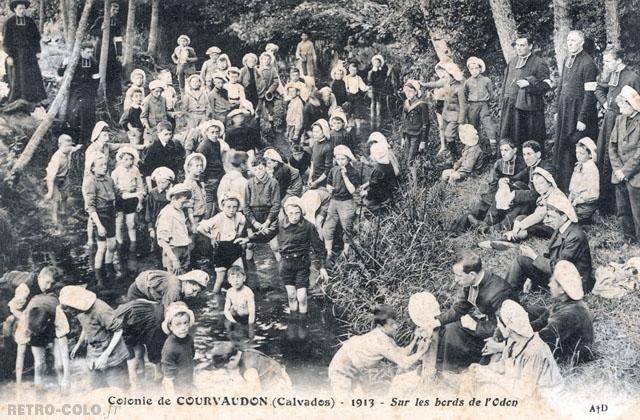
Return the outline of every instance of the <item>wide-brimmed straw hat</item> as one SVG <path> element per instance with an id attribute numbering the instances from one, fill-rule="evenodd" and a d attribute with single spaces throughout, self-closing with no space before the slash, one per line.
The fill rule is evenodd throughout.
<path id="1" fill-rule="evenodd" d="M 116 156 L 116 161 L 120 162 L 126 153 L 132 156 L 135 164 L 139 163 L 139 154 L 137 150 L 131 146 L 125 146 L 118 149 Z"/>
<path id="2" fill-rule="evenodd" d="M 556 265 L 553 273 L 553 277 L 558 283 L 569 297 L 574 300 L 581 300 L 584 296 L 581 276 L 574 264 L 565 260 L 561 260 Z"/>
<path id="3" fill-rule="evenodd" d="M 187 193 L 191 195 L 192 191 L 190 187 L 184 183 L 178 183 L 170 188 L 168 193 L 167 195 L 170 200 L 175 195 Z"/>
<path id="4" fill-rule="evenodd" d="M 187 45 L 190 45 L 191 39 L 190 41 L 190 37 L 184 34 L 183 34 L 178 37 L 178 40 L 183 39 L 185 39 L 187 41 Z"/>
<path id="5" fill-rule="evenodd" d="M 486 69 L 486 67 L 485 63 L 482 59 L 473 56 L 468 58 L 466 63 L 467 69 L 468 67 L 469 69 L 470 65 L 475 64 L 479 66 L 480 68 L 480 73 L 484 73 Z"/>
<path id="6" fill-rule="evenodd" d="M 150 82 L 149 87 L 150 91 L 152 91 L 158 88 L 160 88 L 163 90 L 167 89 L 166 88 L 166 84 L 161 80 L 157 79 Z"/>
<path id="7" fill-rule="evenodd" d="M 205 53 L 207 55 L 216 54 L 221 54 L 222 52 L 222 51 L 219 47 L 215 46 L 212 46 L 208 48 Z"/>
<path id="8" fill-rule="evenodd" d="M 170 169 L 166 167 L 157 167 L 151 174 L 151 179 L 157 182 L 158 180 L 162 180 L 162 179 L 171 181 L 171 182 L 175 180 L 175 173 Z"/>
<path id="9" fill-rule="evenodd" d="M 184 167 L 185 172 L 186 172 L 188 167 L 189 167 L 190 162 L 194 159 L 201 159 L 203 163 L 203 168 L 206 167 L 207 161 L 205 156 L 201 153 L 191 153 L 191 154 L 187 156 L 185 160 Z"/>
<path id="10" fill-rule="evenodd" d="M 96 300 L 96 294 L 81 286 L 72 285 L 63 287 L 60 291 L 59 300 L 61 305 L 67 306 L 84 312 L 90 309 Z"/>
<path id="11" fill-rule="evenodd" d="M 193 326 L 195 319 L 194 313 L 188 307 L 184 302 L 179 301 L 175 302 L 172 302 L 168 307 L 165 313 L 165 317 L 162 323 L 162 329 L 164 333 L 168 335 L 171 333 L 169 325 L 173 319 L 179 314 L 184 313 L 188 315 L 189 319 L 189 327 Z"/>

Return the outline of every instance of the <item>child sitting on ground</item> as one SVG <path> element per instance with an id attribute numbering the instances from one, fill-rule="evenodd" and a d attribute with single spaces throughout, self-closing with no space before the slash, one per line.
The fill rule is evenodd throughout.
<path id="1" fill-rule="evenodd" d="M 472 124 L 465 124 L 460 126 L 459 131 L 460 142 L 465 146 L 462 152 L 461 158 L 454 163 L 453 168 L 444 170 L 441 177 L 444 182 L 448 181 L 450 185 L 465 179 L 470 175 L 479 171 L 482 165 L 482 150 L 479 144 L 479 140 L 478 133 Z"/>
<path id="2" fill-rule="evenodd" d="M 156 227 L 156 233 L 158 245 L 163 250 L 162 259 L 162 263 L 166 270 L 174 274 L 178 274 L 188 269 L 190 260 L 190 250 L 191 238 L 187 224 L 187 220 L 184 213 L 184 209 L 187 203 L 191 199 L 192 191 L 190 186 L 181 183 L 173 186 L 169 191 L 168 196 L 170 203 L 161 210 L 157 218 Z"/>
<path id="3" fill-rule="evenodd" d="M 161 363 L 163 375 L 163 386 L 165 393 L 174 394 L 176 390 L 181 391 L 187 391 L 193 387 L 194 365 L 195 348 L 194 347 L 193 339 L 189 333 L 190 328 L 194 325 L 195 318 L 193 313 L 184 302 L 174 302 L 169 307 L 166 312 L 164 320 L 162 324 L 162 330 L 168 336 L 163 346 L 161 354 Z"/>
<path id="4" fill-rule="evenodd" d="M 63 133 L 58 139 L 58 148 L 51 158 L 46 170 L 46 177 L 47 193 L 45 197 L 48 200 L 52 200 L 52 222 L 57 225 L 59 222 L 59 214 L 66 214 L 66 203 L 68 196 L 69 172 L 73 153 L 82 148 L 82 145 L 75 146 L 71 137 Z"/>
<path id="5" fill-rule="evenodd" d="M 145 219 L 151 242 L 151 252 L 155 251 L 155 243 L 156 235 L 155 228 L 158 216 L 161 210 L 169 203 L 169 199 L 167 197 L 167 193 L 175 179 L 175 174 L 171 169 L 164 167 L 159 167 L 154 170 L 151 175 L 151 178 L 156 184 L 149 192 L 147 196 L 146 203 Z"/>
<path id="6" fill-rule="evenodd" d="M 118 123 L 126 130 L 131 143 L 135 144 L 139 144 L 144 130 L 144 126 L 141 119 L 142 108 L 141 106 L 143 98 L 143 91 L 138 88 L 132 88 L 130 94 L 129 107 L 125 109 Z"/>
<path id="7" fill-rule="evenodd" d="M 590 223 L 593 216 L 598 206 L 598 200 L 600 196 L 599 186 L 600 175 L 596 165 L 597 153 L 597 146 L 588 136 L 578 141 L 576 145 L 576 156 L 577 160 L 569 186 L 569 199 L 574 207 L 580 223 L 585 224 Z"/>
<path id="8" fill-rule="evenodd" d="M 228 281 L 232 287 L 227 291 L 224 309 L 225 318 L 230 322 L 245 325 L 251 325 L 255 324 L 256 313 L 255 304 L 255 299 L 254 294 L 250 288 L 245 285 L 246 276 L 242 266 L 232 266 L 228 272 Z"/>
<path id="9" fill-rule="evenodd" d="M 198 59 L 193 48 L 189 46 L 190 42 L 190 38 L 186 35 L 180 35 L 177 41 L 178 45 L 175 49 L 171 57 L 172 61 L 177 65 L 176 74 L 181 92 L 185 92 L 185 78 L 189 75 L 195 73 L 195 68 L 194 64 Z"/>
<path id="10" fill-rule="evenodd" d="M 141 69 L 134 69 L 130 75 L 131 86 L 127 90 L 125 94 L 123 105 L 123 109 L 125 113 L 130 106 L 132 102 L 133 93 L 136 91 L 140 91 L 143 98 L 145 95 L 144 87 L 146 79 L 146 73 Z"/>
<path id="11" fill-rule="evenodd" d="M 118 246 L 122 246 L 124 242 L 122 231 L 123 225 L 126 219 L 129 241 L 129 252 L 134 252 L 139 251 L 137 247 L 136 214 L 142 210 L 145 193 L 144 183 L 140 172 L 137 166 L 139 162 L 138 152 L 131 147 L 124 147 L 118 150 L 116 158 L 118 165 L 111 174 L 116 190 L 116 239 Z"/>
<path id="12" fill-rule="evenodd" d="M 213 261 L 216 273 L 216 279 L 213 290 L 214 293 L 219 293 L 224 282 L 226 273 L 234 264 L 241 264 L 241 259 L 243 252 L 243 248 L 233 241 L 238 238 L 244 235 L 246 220 L 244 215 L 238 211 L 240 208 L 240 201 L 238 197 L 232 194 L 228 194 L 222 198 L 221 208 L 221 212 L 209 219 L 200 222 L 196 231 L 210 239 L 214 250 Z"/>

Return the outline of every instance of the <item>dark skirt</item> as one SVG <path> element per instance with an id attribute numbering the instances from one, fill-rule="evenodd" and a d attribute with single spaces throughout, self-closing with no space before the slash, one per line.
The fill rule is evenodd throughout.
<path id="1" fill-rule="evenodd" d="M 36 103 L 41 101 L 47 98 L 39 65 L 38 60 L 33 50 L 25 49 L 18 49 L 17 53 L 12 57 L 14 61 L 13 66 L 6 66 L 6 70 L 10 88 L 10 94 L 8 102 L 12 102 L 16 100 L 21 99 Z"/>

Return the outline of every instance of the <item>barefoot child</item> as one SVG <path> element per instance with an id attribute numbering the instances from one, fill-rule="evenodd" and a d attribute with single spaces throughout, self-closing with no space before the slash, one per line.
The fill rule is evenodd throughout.
<path id="1" fill-rule="evenodd" d="M 46 182 L 48 191 L 45 198 L 52 201 L 52 217 L 53 223 L 57 225 L 59 221 L 59 214 L 65 214 L 66 210 L 66 202 L 68 198 L 68 194 L 69 172 L 73 153 L 82 148 L 82 145 L 75 146 L 71 137 L 63 133 L 58 139 L 58 149 L 53 155 L 50 160 L 46 170 Z"/>
<path id="2" fill-rule="evenodd" d="M 103 276 L 102 269 L 104 265 L 107 276 L 114 277 L 115 273 L 113 262 L 116 245 L 115 232 L 115 222 L 116 212 L 115 207 L 116 191 L 114 181 L 107 174 L 107 160 L 105 156 L 100 154 L 96 154 L 88 161 L 90 172 L 84 176 L 82 191 L 86 210 L 91 220 L 97 228 L 97 249 L 94 262 L 95 277 L 100 288 L 103 283 Z"/>
<path id="3" fill-rule="evenodd" d="M 156 233 L 158 245 L 162 250 L 162 263 L 167 271 L 177 274 L 188 268 L 190 259 L 190 249 L 191 239 L 184 211 L 187 202 L 191 199 L 192 191 L 189 185 L 181 183 L 173 186 L 169 191 L 168 196 L 171 202 L 161 210 L 158 216 L 156 224 Z"/>
<path id="4" fill-rule="evenodd" d="M 84 287 L 71 285 L 63 287 L 60 292 L 60 303 L 66 312 L 76 315 L 82 327 L 82 331 L 78 340 L 70 355 L 73 360 L 81 347 L 86 346 L 86 359 L 90 374 L 90 380 L 92 388 L 113 387 L 124 389 L 127 384 L 127 373 L 126 362 L 128 355 L 128 351 L 122 339 L 122 330 L 116 321 L 115 312 L 108 304 L 96 297 L 95 293 L 85 289 Z"/>
<path id="5" fill-rule="evenodd" d="M 245 285 L 246 275 L 242 267 L 238 266 L 232 266 L 228 272 L 228 281 L 232 287 L 227 291 L 224 309 L 225 318 L 230 322 L 245 325 L 251 325 L 255 324 L 256 313 L 255 304 L 255 299 L 254 294 L 250 288 Z"/>
<path id="6" fill-rule="evenodd" d="M 205 217 L 206 212 L 206 193 L 204 183 L 200 180 L 206 165 L 206 158 L 201 153 L 193 153 L 186 158 L 184 167 L 185 173 L 185 179 L 183 185 L 188 186 L 191 190 L 191 199 L 187 205 L 188 214 L 192 233 L 195 233 L 197 224 Z"/>
<path id="7" fill-rule="evenodd" d="M 343 232 L 344 250 L 344 255 L 348 255 L 354 233 L 353 229 L 356 207 L 353 196 L 361 182 L 357 170 L 352 166 L 351 162 L 355 161 L 355 157 L 348 147 L 340 145 L 333 148 L 333 153 L 336 164 L 330 171 L 327 181 L 327 189 L 332 195 L 326 217 L 323 230 L 324 241 L 328 256 L 332 258 L 334 238 L 338 224 L 341 226 Z"/>
<path id="8" fill-rule="evenodd" d="M 238 238 L 244 235 L 246 220 L 244 215 L 238 211 L 240 207 L 240 201 L 238 197 L 233 195 L 228 195 L 222 198 L 221 212 L 209 219 L 200 222 L 197 228 L 198 232 L 210 239 L 213 247 L 213 264 L 215 265 L 216 279 L 213 291 L 215 293 L 219 293 L 224 282 L 226 273 L 234 264 L 241 264 L 240 258 L 242 257 L 243 250 L 241 246 L 234 242 Z"/>
<path id="9" fill-rule="evenodd" d="M 189 332 L 194 323 L 195 319 L 193 312 L 182 302 L 175 302 L 170 305 L 166 312 L 162 327 L 163 331 L 168 336 L 162 348 L 161 357 L 161 364 L 164 377 L 163 382 L 163 388 L 166 393 L 173 394 L 176 390 L 181 391 L 187 391 L 193 387 L 194 363 L 195 350 L 193 340 Z"/>
<path id="10" fill-rule="evenodd" d="M 409 164 L 413 163 L 419 152 L 425 149 L 429 131 L 429 118 L 427 105 L 420 99 L 421 91 L 419 82 L 415 80 L 408 80 L 405 84 L 403 90 L 407 99 L 405 101 L 403 105 L 402 118 L 402 130 L 403 134 L 402 141 L 402 146 L 405 150 L 407 162 Z"/>
<path id="11" fill-rule="evenodd" d="M 145 219 L 151 241 L 151 251 L 155 251 L 155 243 L 156 235 L 155 228 L 158 216 L 161 210 L 169 203 L 169 199 L 167 197 L 167 193 L 175 179 L 175 173 L 170 169 L 165 167 L 161 167 L 154 170 L 151 175 L 152 182 L 155 182 L 156 186 L 152 188 L 146 198 L 146 204 Z"/>
<path id="12" fill-rule="evenodd" d="M 139 157 L 138 152 L 131 147 L 124 147 L 119 149 L 116 158 L 118 165 L 111 174 L 116 190 L 116 239 L 118 246 L 122 246 L 124 242 L 122 231 L 125 218 L 129 239 L 129 252 L 132 253 L 137 251 L 136 213 L 142 211 L 145 192 L 144 184 L 141 173 L 138 169 Z"/>
<path id="13" fill-rule="evenodd" d="M 381 114 L 381 105 L 387 76 L 388 68 L 384 63 L 384 58 L 379 54 L 375 54 L 371 60 L 371 68 L 368 73 L 367 80 L 371 90 L 370 94 L 371 102 L 370 115 L 371 113 L 371 119 L 380 118 Z"/>
<path id="14" fill-rule="evenodd" d="M 352 120 L 349 124 L 355 124 L 356 129 L 359 133 L 363 115 L 362 93 L 369 91 L 369 86 L 366 85 L 358 73 L 358 67 L 356 63 L 350 63 L 348 67 L 348 74 L 344 77 L 347 93 L 347 99 L 349 103 L 351 111 L 349 116 Z"/>

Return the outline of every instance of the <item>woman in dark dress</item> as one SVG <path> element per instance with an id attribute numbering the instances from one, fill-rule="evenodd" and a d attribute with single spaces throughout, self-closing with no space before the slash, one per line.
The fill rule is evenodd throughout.
<path id="1" fill-rule="evenodd" d="M 66 123 L 72 137 L 77 144 L 85 144 L 89 138 L 96 122 L 96 102 L 97 90 L 99 82 L 99 71 L 98 64 L 92 56 L 93 50 L 93 46 L 89 41 L 82 44 L 81 56 L 72 79 L 70 89 L 70 95 Z M 66 70 L 68 64 L 64 63 L 58 70 L 58 74 L 62 76 Z"/>
<path id="2" fill-rule="evenodd" d="M 47 98 L 37 57 L 40 52 L 40 34 L 34 20 L 26 15 L 26 10 L 30 3 L 24 0 L 10 1 L 10 10 L 16 14 L 7 19 L 4 29 L 3 47 L 8 56 L 6 60 L 6 68 L 10 89 L 9 102 L 21 99 L 36 103 Z"/>

